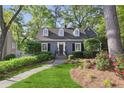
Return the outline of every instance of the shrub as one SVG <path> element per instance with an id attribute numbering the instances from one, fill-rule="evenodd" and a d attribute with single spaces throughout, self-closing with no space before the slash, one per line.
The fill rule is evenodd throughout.
<path id="1" fill-rule="evenodd" d="M 124 79 L 124 55 L 123 54 L 119 54 L 115 56 L 114 55 L 114 59 L 112 58 L 111 58 L 113 63 L 114 69 L 114 73 L 115 71 L 116 75 L 123 79 Z"/>
<path id="2" fill-rule="evenodd" d="M 26 49 L 24 49 L 26 53 L 33 54 L 39 53 L 40 50 L 41 52 L 41 43 L 36 41 L 30 40 L 29 39 L 26 43 L 25 48 Z"/>
<path id="3" fill-rule="evenodd" d="M 112 83 L 111 80 L 106 79 L 104 80 L 103 81 L 103 85 L 106 87 L 112 87 Z"/>
<path id="4" fill-rule="evenodd" d="M 86 58 L 91 58 L 95 57 L 95 54 L 94 56 L 92 51 L 83 51 L 83 57 Z"/>
<path id="5" fill-rule="evenodd" d="M 74 56 L 73 55 L 69 55 L 68 58 L 68 60 L 74 59 Z"/>
<path id="6" fill-rule="evenodd" d="M 91 38 L 84 41 L 84 48 L 88 51 L 96 51 L 96 50 L 101 48 L 101 42 L 98 40 L 94 38 Z"/>
<path id="7" fill-rule="evenodd" d="M 72 54 L 74 58 L 82 58 L 83 56 L 83 52 L 73 52 Z"/>
<path id="8" fill-rule="evenodd" d="M 52 53 L 50 52 L 38 52 L 33 55 L 36 55 L 45 54 L 52 55 Z"/>
<path id="9" fill-rule="evenodd" d="M 41 61 L 42 59 L 42 61 L 54 59 L 55 57 L 53 55 L 47 54 L 40 54 L 36 56 L 39 61 Z"/>
<path id="10" fill-rule="evenodd" d="M 3 60 L 9 60 L 17 57 L 16 56 L 15 54 L 9 54 L 3 58 L 5 59 Z"/>
<path id="11" fill-rule="evenodd" d="M 41 55 L 31 56 L 25 57 L 12 59 L 7 61 L 1 61 L 0 64 L 0 74 L 5 74 L 6 72 L 10 72 L 12 70 L 17 69 L 21 67 L 34 64 L 38 63 L 42 63 L 40 62 L 45 61 L 53 59 L 55 57 L 53 55 L 43 54 L 39 54 Z"/>
<path id="12" fill-rule="evenodd" d="M 107 52 L 105 52 L 101 51 L 99 54 L 98 53 L 95 59 L 96 61 L 96 66 L 98 70 L 106 70 L 110 69 L 111 65 L 111 63 L 108 56 Z"/>
<path id="13" fill-rule="evenodd" d="M 83 67 L 84 65 L 83 69 L 87 69 L 91 68 L 94 64 L 92 64 L 90 60 L 84 60 Z"/>
<path id="14" fill-rule="evenodd" d="M 77 66 L 82 69 L 86 69 L 93 68 L 95 65 L 94 60 L 87 59 L 83 60 L 85 59 L 79 59 L 76 65 Z"/>

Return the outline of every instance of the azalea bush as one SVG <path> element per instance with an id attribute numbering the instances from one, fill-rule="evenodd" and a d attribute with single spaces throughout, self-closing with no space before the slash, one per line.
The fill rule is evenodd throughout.
<path id="1" fill-rule="evenodd" d="M 119 54 L 115 56 L 111 56 L 110 59 L 111 59 L 113 63 L 114 69 L 115 74 L 121 78 L 124 79 L 124 55 L 123 54 Z"/>
<path id="2" fill-rule="evenodd" d="M 98 54 L 97 55 L 95 59 L 96 61 L 96 68 L 99 70 L 104 70 L 102 71 L 107 70 L 111 69 L 111 61 L 110 60 L 107 52 L 102 51 Z"/>

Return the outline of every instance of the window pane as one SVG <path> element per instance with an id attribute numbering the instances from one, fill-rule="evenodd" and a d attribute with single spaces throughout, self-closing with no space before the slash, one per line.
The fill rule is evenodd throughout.
<path id="1" fill-rule="evenodd" d="M 12 43 L 12 49 L 15 49 L 16 47 L 15 43 L 13 41 Z"/>
<path id="2" fill-rule="evenodd" d="M 47 51 L 48 47 L 47 44 L 42 44 L 42 49 L 43 51 Z"/>
<path id="3" fill-rule="evenodd" d="M 81 44 L 75 44 L 75 50 L 77 51 L 81 51 Z"/>

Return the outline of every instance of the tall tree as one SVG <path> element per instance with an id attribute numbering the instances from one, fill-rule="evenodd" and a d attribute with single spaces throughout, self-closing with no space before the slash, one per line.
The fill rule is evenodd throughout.
<path id="1" fill-rule="evenodd" d="M 22 9 L 22 6 L 19 6 L 19 8 L 17 10 L 8 23 L 6 22 L 5 22 L 4 18 L 3 7 L 4 6 L 0 5 L 0 24 L 1 30 L 0 43 L 0 61 L 2 58 L 2 54 L 5 41 L 7 33 L 10 28 L 10 27 L 15 19 Z"/>
<path id="2" fill-rule="evenodd" d="M 28 33 L 27 33 L 29 37 L 27 38 L 35 38 L 36 35 L 38 31 L 40 31 L 41 28 L 46 27 L 54 27 L 54 20 L 52 16 L 52 14 L 50 10 L 48 10 L 46 6 L 25 6 L 24 12 L 30 14 L 32 17 L 30 21 L 26 23 L 26 28 Z"/>
<path id="3" fill-rule="evenodd" d="M 65 11 L 63 13 L 64 18 L 66 23 L 69 24 L 69 23 L 72 24 L 72 27 L 76 28 L 74 27 L 85 28 L 86 26 L 90 26 L 95 27 L 98 22 L 98 20 L 93 20 L 97 17 L 100 16 L 101 13 L 100 9 L 101 11 L 101 7 L 97 6 L 84 6 L 78 5 L 75 5 L 71 6 L 65 7 Z"/>
<path id="4" fill-rule="evenodd" d="M 103 6 L 104 11 L 104 15 L 106 26 L 107 39 L 108 45 L 109 54 L 111 55 L 115 55 L 117 53 L 122 53 L 122 47 L 120 35 L 120 31 L 117 15 L 116 10 L 116 6 L 112 5 L 108 5 L 110 6 Z"/>

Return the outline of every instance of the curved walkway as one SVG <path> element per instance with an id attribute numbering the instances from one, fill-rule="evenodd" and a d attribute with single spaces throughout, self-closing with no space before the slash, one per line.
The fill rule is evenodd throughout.
<path id="1" fill-rule="evenodd" d="M 30 76 L 43 70 L 45 70 L 54 66 L 64 63 L 65 60 L 61 59 L 56 59 L 54 63 L 53 64 L 49 64 L 41 67 L 35 68 L 31 70 L 25 72 L 12 77 L 12 78 L 6 80 L 0 81 L 0 88 L 4 88 L 8 87 L 13 84 L 24 79 L 25 79 Z"/>

